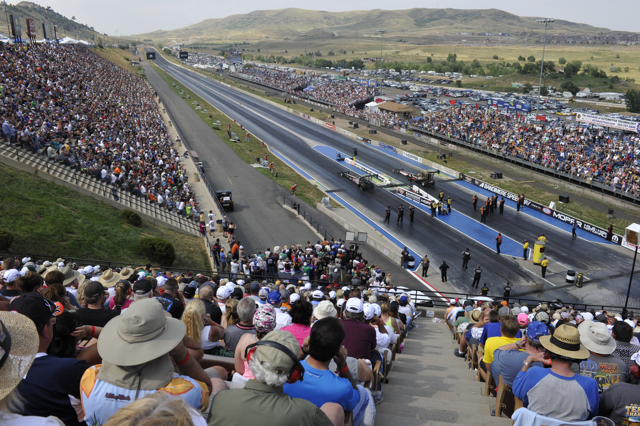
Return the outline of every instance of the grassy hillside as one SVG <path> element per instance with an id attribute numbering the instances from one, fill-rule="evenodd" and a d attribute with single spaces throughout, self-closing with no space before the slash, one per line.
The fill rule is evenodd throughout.
<path id="1" fill-rule="evenodd" d="M 37 38 L 40 39 L 44 37 L 42 26 L 42 22 L 49 22 L 57 26 L 58 32 L 58 36 L 61 38 L 66 36 L 83 39 L 88 41 L 93 40 L 94 32 L 91 27 L 77 22 L 54 11 L 53 9 L 49 10 L 35 3 L 27 1 L 22 1 L 16 4 L 6 4 L 7 14 L 19 15 L 24 39 L 27 37 L 26 18 L 31 18 L 35 19 Z M 2 26 L 1 30 L 4 35 L 6 26 Z M 104 38 L 104 35 L 98 34 L 96 35 Z"/>
<path id="2" fill-rule="evenodd" d="M 119 210 L 92 198 L 3 165 L 0 182 L 0 227 L 14 234 L 15 238 L 12 250 L 18 253 L 31 253 L 54 257 L 71 257 L 126 262 L 132 265 L 145 264 L 146 260 L 140 254 L 138 244 L 140 237 L 152 236 L 164 238 L 172 242 L 176 250 L 176 260 L 173 266 L 178 267 L 209 270 L 210 268 L 202 239 L 172 231 L 159 225 L 143 220 L 142 226 L 138 228 L 124 223 L 121 219 Z"/>
<path id="3" fill-rule="evenodd" d="M 521 17 L 496 9 L 469 10 L 459 9 L 437 9 L 417 8 L 405 10 L 384 10 L 378 9 L 363 11 L 331 12 L 289 8 L 278 10 L 261 10 L 239 15 L 234 15 L 219 19 L 208 19 L 194 25 L 174 30 L 153 32 L 140 36 L 160 41 L 174 39 L 202 38 L 221 39 L 235 38 L 241 36 L 253 39 L 266 36 L 271 37 L 299 37 L 303 33 L 311 34 L 320 31 L 332 36 L 345 32 L 353 33 L 357 30 L 362 34 L 375 34 L 376 29 L 383 28 L 390 34 L 420 34 L 436 32 L 454 33 L 459 32 L 504 32 L 541 31 L 542 27 L 529 17 Z M 610 32 L 610 30 L 562 20 L 556 20 L 553 31 L 561 33 L 569 32 L 592 33 Z"/>

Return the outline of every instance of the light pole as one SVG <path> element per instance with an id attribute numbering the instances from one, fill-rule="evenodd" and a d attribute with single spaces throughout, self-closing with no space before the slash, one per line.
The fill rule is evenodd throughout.
<path id="1" fill-rule="evenodd" d="M 307 53 L 306 46 L 306 40 L 307 34 L 305 33 L 301 35 L 304 37 L 305 47 L 305 52 L 304 67 L 306 68 Z"/>
<path id="2" fill-rule="evenodd" d="M 543 76 L 544 62 L 544 58 L 546 43 L 546 35 L 548 23 L 554 22 L 554 18 L 544 18 L 542 19 L 536 19 L 535 21 L 540 23 L 544 23 L 545 25 L 545 31 L 543 39 L 543 51 L 541 64 L 540 79 L 538 94 L 539 99 L 541 96 L 541 89 Z"/>
<path id="3" fill-rule="evenodd" d="M 75 24 L 76 19 L 75 15 L 74 17 L 73 15 L 71 19 Z M 77 32 L 77 28 L 75 28 L 76 41 L 78 39 Z"/>
<path id="4" fill-rule="evenodd" d="M 378 29 L 376 32 L 380 33 L 381 43 L 381 47 L 380 60 L 379 69 L 381 69 L 382 63 L 382 51 L 383 35 L 385 32 L 385 30 L 383 29 Z"/>

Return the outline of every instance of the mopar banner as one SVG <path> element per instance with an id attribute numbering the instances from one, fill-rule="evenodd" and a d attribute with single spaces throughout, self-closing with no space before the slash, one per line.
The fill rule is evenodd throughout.
<path id="1" fill-rule="evenodd" d="M 576 114 L 577 122 L 583 122 L 591 124 L 596 125 L 624 130 L 633 132 L 640 133 L 640 123 L 632 121 L 626 120 L 617 119 L 608 117 L 603 117 L 596 115 L 580 113 Z"/>
<path id="2" fill-rule="evenodd" d="M 525 199 L 524 206 L 544 214 L 562 222 L 572 225 L 576 222 L 578 229 L 585 231 L 602 238 L 606 240 L 608 232 L 604 229 L 582 221 L 566 214 L 550 208 L 541 204 Z M 469 176 L 463 175 L 463 180 L 467 182 L 489 191 L 513 201 L 517 201 L 518 195 L 507 191 Z M 612 235 L 612 242 L 616 244 L 621 245 L 623 238 L 617 235 Z"/>
<path id="3" fill-rule="evenodd" d="M 395 147 L 379 142 L 378 145 L 379 147 L 387 149 L 395 153 L 397 153 L 397 151 Z"/>
<path id="4" fill-rule="evenodd" d="M 403 156 L 404 156 L 412 160 L 417 162 L 422 163 L 422 158 L 413 154 L 409 153 L 405 151 L 402 151 Z"/>
<path id="5" fill-rule="evenodd" d="M 491 105 L 500 108 L 514 109 L 518 111 L 530 112 L 531 108 L 530 104 L 525 104 L 517 102 L 511 102 L 500 100 L 492 99 L 487 100 L 487 105 Z"/>

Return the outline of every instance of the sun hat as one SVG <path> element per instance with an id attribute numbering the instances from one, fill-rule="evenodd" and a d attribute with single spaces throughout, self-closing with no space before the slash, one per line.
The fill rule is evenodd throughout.
<path id="1" fill-rule="evenodd" d="M 299 300 L 300 300 L 300 295 L 297 293 L 292 293 L 289 299 L 290 303 L 293 303 Z"/>
<path id="2" fill-rule="evenodd" d="M 258 345 L 252 359 L 271 371 L 278 374 L 286 374 L 290 372 L 294 364 L 294 362 L 288 354 L 277 348 L 265 345 Z M 294 354 L 298 353 L 300 349 L 300 345 L 292 333 L 282 330 L 275 330 L 268 333 L 260 342 L 270 341 L 281 344 Z"/>
<path id="3" fill-rule="evenodd" d="M 475 323 L 477 323 L 479 320 L 481 312 L 477 310 L 473 310 L 469 315 L 470 322 Z"/>
<path id="4" fill-rule="evenodd" d="M 585 359 L 589 358 L 590 353 L 582 344 L 580 340 L 580 333 L 577 328 L 566 325 L 561 325 L 556 330 L 554 334 L 550 336 L 541 336 L 539 339 L 543 347 L 553 353 L 558 355 L 573 359 Z"/>
<path id="5" fill-rule="evenodd" d="M 517 315 L 517 319 L 518 323 L 522 326 L 526 326 L 529 325 L 529 318 L 527 314 L 521 313 Z"/>
<path id="6" fill-rule="evenodd" d="M 27 374 L 33 362 L 38 351 L 39 341 L 39 336 L 34 322 L 29 320 L 26 316 L 16 312 L 0 312 L 0 346 L 2 350 L 0 353 L 0 400 L 2 400 L 16 388 Z"/>
<path id="7" fill-rule="evenodd" d="M 363 304 L 362 300 L 359 299 L 354 297 L 355 298 L 350 298 L 346 303 L 345 310 L 354 313 L 359 313 L 363 312 Z"/>
<path id="8" fill-rule="evenodd" d="M 101 357 L 109 363 L 120 366 L 136 366 L 156 359 L 168 353 L 178 345 L 184 337 L 186 332 L 186 326 L 182 321 L 166 316 L 161 304 L 156 299 L 144 299 L 134 303 L 121 315 L 115 317 L 106 324 L 101 333 L 102 338 L 98 340 L 98 351 Z"/>
<path id="9" fill-rule="evenodd" d="M 113 287 L 117 283 L 120 278 L 119 274 L 114 272 L 112 269 L 109 269 L 103 273 L 99 278 L 98 281 L 107 287 Z"/>
<path id="10" fill-rule="evenodd" d="M 254 314 L 253 321 L 254 327 L 257 332 L 266 333 L 273 331 L 276 326 L 276 314 L 275 309 L 270 305 L 266 304 L 264 305 L 260 305 Z"/>
<path id="11" fill-rule="evenodd" d="M 549 335 L 549 331 L 548 327 L 544 324 L 538 321 L 532 321 L 528 326 L 526 332 L 526 336 L 533 341 L 538 342 L 540 337 L 541 336 L 545 336 Z"/>
<path id="12" fill-rule="evenodd" d="M 609 332 L 607 325 L 599 322 L 585 321 L 579 324 L 578 329 L 580 336 L 580 342 L 590 351 L 600 355 L 608 355 L 614 352 L 616 348 L 616 343 Z"/>
<path id="13" fill-rule="evenodd" d="M 129 268 L 130 267 L 126 266 L 120 270 L 119 274 L 122 280 L 123 279 L 127 279 L 134 273 L 133 269 Z"/>
<path id="14" fill-rule="evenodd" d="M 313 310 L 313 314 L 317 320 L 329 317 L 336 317 L 337 311 L 334 306 L 330 301 L 326 300 L 320 302 L 317 307 Z"/>
<path id="15" fill-rule="evenodd" d="M 363 310 L 365 318 L 365 320 L 369 320 L 372 319 L 375 315 L 375 309 L 374 309 L 372 304 L 367 304 L 363 306 Z"/>
<path id="16" fill-rule="evenodd" d="M 220 286 L 222 287 L 219 287 L 216 293 L 216 297 L 220 299 L 225 299 L 229 298 L 232 292 L 232 291 L 229 287 L 225 286 Z"/>

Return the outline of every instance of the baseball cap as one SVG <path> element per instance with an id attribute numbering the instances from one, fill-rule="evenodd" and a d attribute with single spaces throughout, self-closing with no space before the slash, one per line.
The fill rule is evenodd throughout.
<path id="1" fill-rule="evenodd" d="M 452 304 L 452 305 L 456 303 L 456 300 L 454 299 L 450 299 L 449 303 Z"/>
<path id="2" fill-rule="evenodd" d="M 365 318 L 365 320 L 369 320 L 373 318 L 375 314 L 375 309 L 374 309 L 372 304 L 367 304 L 363 306 L 363 310 Z"/>
<path id="3" fill-rule="evenodd" d="M 260 289 L 259 294 L 259 298 L 262 300 L 266 300 L 269 295 L 269 289 L 265 287 L 264 287 Z"/>
<path id="4" fill-rule="evenodd" d="M 524 313 L 521 313 L 517 315 L 517 319 L 518 323 L 522 326 L 526 326 L 529 324 L 529 320 L 528 315 Z"/>
<path id="5" fill-rule="evenodd" d="M 344 310 L 355 313 L 359 313 L 363 312 L 363 301 L 357 298 L 350 298 L 347 302 Z"/>
<path id="6" fill-rule="evenodd" d="M 270 305 L 276 305 L 280 303 L 281 303 L 282 297 L 282 296 L 280 292 L 281 291 L 275 290 L 268 293 L 268 301 Z"/>
<path id="7" fill-rule="evenodd" d="M 93 297 L 97 297 L 105 293 L 105 290 L 103 285 L 97 281 L 90 281 L 86 286 L 84 291 L 85 297 L 91 298 Z"/>
<path id="8" fill-rule="evenodd" d="M 239 285 L 244 285 L 245 283 L 245 281 L 241 279 L 237 279 L 239 280 L 236 280 L 236 283 Z"/>
<path id="9" fill-rule="evenodd" d="M 309 290 L 311 290 L 312 286 L 311 283 L 307 282 L 304 286 L 304 289 Z"/>
<path id="10" fill-rule="evenodd" d="M 292 293 L 290 296 L 289 301 L 290 299 L 290 303 L 293 303 L 299 300 L 300 300 L 300 295 L 297 293 Z"/>
<path id="11" fill-rule="evenodd" d="M 216 293 L 216 297 L 221 299 L 225 299 L 229 298 L 232 292 L 232 291 L 229 287 L 225 286 L 220 286 L 222 287 L 219 287 Z"/>
<path id="12" fill-rule="evenodd" d="M 14 281 L 21 275 L 19 271 L 16 269 L 11 269 L 6 271 L 5 270 L 3 277 L 5 282 L 9 283 Z"/>
<path id="13" fill-rule="evenodd" d="M 259 292 L 260 290 L 260 285 L 259 283 L 254 281 L 254 282 L 251 283 L 250 288 L 250 292 L 252 293 Z"/>
<path id="14" fill-rule="evenodd" d="M 541 322 L 537 321 L 533 321 L 527 326 L 526 336 L 530 339 L 536 342 L 539 342 L 539 336 L 545 336 L 549 335 L 549 331 L 547 325 Z"/>
<path id="15" fill-rule="evenodd" d="M 381 313 L 382 314 L 380 305 L 376 304 L 372 304 L 373 307 L 375 311 L 375 314 L 379 317 L 381 317 Z"/>
<path id="16" fill-rule="evenodd" d="M 337 306 L 341 308 L 344 304 L 345 303 L 345 299 L 342 298 L 337 300 Z"/>
<path id="17" fill-rule="evenodd" d="M 324 293 L 320 290 L 316 290 L 312 292 L 312 297 L 316 299 L 323 299 L 324 297 Z"/>
<path id="18" fill-rule="evenodd" d="M 55 304 L 50 300 L 45 298 L 41 294 L 34 292 L 30 292 L 13 299 L 10 304 L 8 310 L 11 312 L 16 312 L 26 316 L 33 321 L 37 329 L 41 329 L 42 326 L 46 325 L 55 312 Z"/>
<path id="19" fill-rule="evenodd" d="M 288 290 L 284 289 L 279 291 L 281 296 L 281 300 L 285 300 L 285 301 L 289 299 L 291 295 L 291 292 Z"/>
<path id="20" fill-rule="evenodd" d="M 402 295 L 399 300 L 402 301 L 406 301 L 404 302 L 408 301 L 408 299 L 406 295 Z"/>
<path id="21" fill-rule="evenodd" d="M 264 304 L 257 308 L 254 314 L 253 320 L 254 326 L 257 332 L 263 333 L 267 333 L 274 330 L 276 326 L 276 313 L 273 307 L 270 305 Z"/>
<path id="22" fill-rule="evenodd" d="M 135 282 L 132 289 L 134 293 L 134 294 L 141 295 L 151 292 L 153 288 L 152 285 L 151 281 L 146 279 L 142 279 Z"/>

